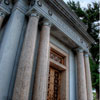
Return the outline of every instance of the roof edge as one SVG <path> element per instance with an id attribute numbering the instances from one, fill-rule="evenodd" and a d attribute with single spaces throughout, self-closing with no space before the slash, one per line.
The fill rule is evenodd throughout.
<path id="1" fill-rule="evenodd" d="M 95 40 L 88 34 L 86 30 L 87 30 L 87 27 L 86 26 L 78 17 L 67 5 L 66 3 L 65 5 L 65 2 L 61 0 L 47 0 L 44 2 L 49 3 L 49 5 L 53 7 L 54 9 L 55 7 L 55 9 L 59 14 L 63 16 L 66 21 L 70 24 L 74 26 L 74 27 L 81 35 L 87 39 L 87 41 L 91 43 L 92 44 L 94 44 Z"/>

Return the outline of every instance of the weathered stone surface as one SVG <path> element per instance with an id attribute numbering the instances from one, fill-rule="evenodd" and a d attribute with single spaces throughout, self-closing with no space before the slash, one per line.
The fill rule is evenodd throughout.
<path id="1" fill-rule="evenodd" d="M 40 39 L 39 52 L 37 66 L 36 70 L 36 74 L 34 88 L 33 100 L 48 100 L 46 99 L 47 95 L 47 91 L 48 79 L 49 65 L 49 45 L 50 31 L 50 26 L 43 25 L 42 28 Z"/>
<path id="2" fill-rule="evenodd" d="M 87 96 L 86 87 L 86 81 L 85 76 L 86 78 L 85 73 L 85 67 L 84 62 L 83 51 L 77 51 L 77 75 L 78 89 L 78 100 L 87 100 Z"/>
<path id="3" fill-rule="evenodd" d="M 13 98 L 13 100 L 28 100 L 29 95 L 29 91 L 30 87 L 31 79 L 33 64 L 35 48 L 36 40 L 37 33 L 38 23 L 38 17 L 31 16 L 29 20 L 29 21 L 25 37 L 23 46 L 20 59 L 18 69 L 16 80 L 14 91 Z"/>
<path id="4" fill-rule="evenodd" d="M 88 54 L 86 54 L 84 58 L 85 58 L 85 68 L 86 76 L 86 80 L 87 94 L 87 100 L 93 100 L 92 88 L 91 79 L 90 67 Z"/>

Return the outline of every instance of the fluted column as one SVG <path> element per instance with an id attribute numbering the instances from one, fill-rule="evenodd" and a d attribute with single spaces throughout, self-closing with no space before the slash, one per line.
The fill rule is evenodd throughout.
<path id="1" fill-rule="evenodd" d="M 5 17 L 5 15 L 1 10 L 0 13 L 0 28 L 1 28 L 3 21 Z"/>
<path id="2" fill-rule="evenodd" d="M 77 52 L 77 75 L 78 89 L 78 100 L 87 100 L 86 86 L 85 70 L 84 61 L 83 50 L 82 49 L 78 49 Z"/>
<path id="3" fill-rule="evenodd" d="M 30 85 L 31 81 L 32 72 L 34 57 L 35 47 L 37 34 L 38 24 L 39 17 L 37 13 L 32 13 L 29 19 L 28 26 L 27 28 L 25 37 L 23 46 L 20 58 L 20 61 L 19 62 L 17 75 L 15 85 L 13 97 L 13 100 L 28 100 L 29 94 Z"/>
<path id="4" fill-rule="evenodd" d="M 85 53 L 85 58 L 84 56 L 85 62 L 85 68 L 86 76 L 86 80 L 87 94 L 87 100 L 93 100 L 92 88 L 91 79 L 90 66 L 89 61 L 89 57 L 87 53 Z"/>
<path id="5" fill-rule="evenodd" d="M 3 34 L 4 34 L 3 37 L 0 48 L 0 100 L 6 100 L 8 97 L 8 95 L 10 87 L 9 88 L 10 84 L 11 79 L 14 66 L 14 64 L 16 56 L 17 51 L 20 38 L 22 31 L 22 30 L 24 23 L 25 17 L 25 13 L 26 9 L 27 5 L 24 4 L 24 0 L 23 2 L 19 1 L 18 1 L 14 7 L 14 8 L 7 24 L 5 28 L 5 30 Z M 25 9 L 22 9 L 23 6 Z"/>
<path id="6" fill-rule="evenodd" d="M 47 91 L 48 79 L 49 63 L 49 47 L 50 33 L 50 26 L 48 22 L 44 22 L 43 27 L 42 25 L 42 29 L 40 33 L 40 41 L 39 48 L 38 61 L 37 63 L 36 74 L 34 88 L 33 100 L 48 100 L 46 99 L 47 95 Z"/>

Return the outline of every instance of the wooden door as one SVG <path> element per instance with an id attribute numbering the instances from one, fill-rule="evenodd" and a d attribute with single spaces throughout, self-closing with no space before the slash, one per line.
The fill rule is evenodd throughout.
<path id="1" fill-rule="evenodd" d="M 60 71 L 57 70 L 51 67 L 50 68 L 49 72 L 48 85 L 48 89 L 47 100 L 60 100 Z"/>

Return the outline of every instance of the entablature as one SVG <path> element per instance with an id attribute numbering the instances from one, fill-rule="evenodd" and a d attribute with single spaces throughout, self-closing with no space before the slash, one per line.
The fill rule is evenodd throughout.
<path id="1" fill-rule="evenodd" d="M 60 14 L 63 18 L 64 20 L 65 18 L 65 22 L 66 21 L 72 26 L 85 38 L 89 41 L 89 42 L 94 43 L 94 41 L 91 37 L 87 32 L 87 28 L 85 24 L 80 20 L 79 19 L 77 15 L 73 12 L 72 11 L 62 0 L 48 0 L 44 1 L 47 2 L 49 6 L 51 6 L 53 9 L 54 10 Z"/>
<path id="2" fill-rule="evenodd" d="M 71 40 L 80 47 L 82 47 L 85 51 L 89 52 L 89 50 L 90 42 L 79 34 L 77 31 L 73 30 L 73 28 L 72 28 L 67 24 L 69 23 L 66 23 L 63 19 L 62 21 L 62 17 L 51 8 L 49 7 L 48 6 L 45 2 L 38 1 L 37 0 L 27 13 L 30 13 L 32 11 L 36 11 L 46 18 L 61 31 L 64 38 L 65 36 L 67 42 L 67 38 L 69 38 Z"/>

